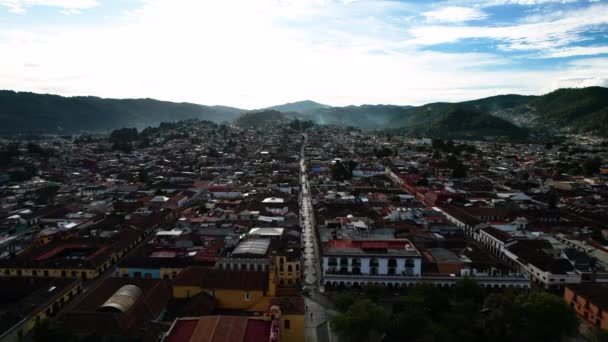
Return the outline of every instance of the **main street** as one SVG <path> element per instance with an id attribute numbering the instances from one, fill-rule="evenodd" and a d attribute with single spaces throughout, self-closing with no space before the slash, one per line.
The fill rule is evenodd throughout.
<path id="1" fill-rule="evenodd" d="M 311 341 L 334 342 L 338 340 L 334 333 L 332 333 L 330 325 L 330 318 L 337 313 L 332 309 L 333 305 L 324 294 L 320 251 L 310 190 L 307 178 L 305 152 L 308 136 L 303 134 L 300 165 L 301 173 L 300 214 L 302 231 L 303 265 L 302 269 L 303 275 L 303 287 L 306 294 L 305 299 L 306 308 L 305 327 L 305 335 L 306 341 Z"/>

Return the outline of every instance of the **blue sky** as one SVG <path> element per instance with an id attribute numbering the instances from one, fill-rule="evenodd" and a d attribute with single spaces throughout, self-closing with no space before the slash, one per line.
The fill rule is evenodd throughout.
<path id="1" fill-rule="evenodd" d="M 120 98 L 149 97 L 167 100 L 257 108 L 305 99 L 336 105 L 383 103 L 416 105 L 436 101 L 459 101 L 506 93 L 541 94 L 561 87 L 608 86 L 608 0 L 488 0 L 418 1 L 364 0 L 0 0 L 0 88 L 68 95 L 91 95 Z"/>

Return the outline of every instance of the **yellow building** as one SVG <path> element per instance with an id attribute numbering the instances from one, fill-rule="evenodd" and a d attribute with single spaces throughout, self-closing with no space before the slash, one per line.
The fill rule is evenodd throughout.
<path id="1" fill-rule="evenodd" d="M 25 251 L 14 258 L 0 260 L 0 275 L 11 277 L 52 277 L 61 278 L 65 277 L 80 278 L 84 280 L 96 278 L 113 265 L 144 239 L 143 233 L 133 230 L 128 230 L 114 238 L 97 240 L 91 239 L 77 239 L 55 240 L 45 245 L 31 248 Z"/>
<path id="2" fill-rule="evenodd" d="M 288 297 L 280 297 L 274 298 L 271 302 L 273 306 L 279 307 L 281 312 L 280 319 L 280 340 L 290 342 L 304 342 L 305 326 L 305 307 L 304 298 L 300 296 L 290 296 Z"/>
<path id="3" fill-rule="evenodd" d="M 34 329 L 37 324 L 55 315 L 65 304 L 82 291 L 82 285 L 79 279 L 67 279 L 12 277 L 0 278 L 0 287 L 2 291 L 0 295 L 0 311 L 6 313 L 0 328 L 0 342 L 17 342 Z"/>
<path id="4" fill-rule="evenodd" d="M 300 262 L 299 258 L 289 258 L 283 255 L 275 256 L 275 265 L 277 265 L 278 285 L 283 288 L 295 288 L 299 285 L 300 281 Z"/>
<path id="5" fill-rule="evenodd" d="M 224 309 L 262 312 L 268 309 L 271 300 L 275 297 L 277 292 L 276 283 L 276 273 L 272 266 L 269 271 L 238 271 L 198 267 L 194 266 L 186 269 L 179 273 L 174 282 L 173 293 L 174 298 L 187 298 L 195 296 L 203 292 L 214 298 L 217 302 L 218 308 Z"/>

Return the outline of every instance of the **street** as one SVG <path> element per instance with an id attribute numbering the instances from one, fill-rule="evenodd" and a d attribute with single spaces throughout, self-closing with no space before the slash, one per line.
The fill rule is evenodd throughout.
<path id="1" fill-rule="evenodd" d="M 304 282 L 303 287 L 308 293 L 305 297 L 306 310 L 305 315 L 305 335 L 306 341 L 329 341 L 333 342 L 338 340 L 334 333 L 330 330 L 330 318 L 337 313 L 333 309 L 333 305 L 327 297 L 323 295 L 324 291 L 322 275 L 321 260 L 317 236 L 315 229 L 315 224 L 314 209 L 312 203 L 310 190 L 307 178 L 305 156 L 305 149 L 308 137 L 303 134 L 304 140 L 302 146 L 300 163 L 301 177 L 300 213 L 302 230 L 303 265 L 302 269 Z"/>

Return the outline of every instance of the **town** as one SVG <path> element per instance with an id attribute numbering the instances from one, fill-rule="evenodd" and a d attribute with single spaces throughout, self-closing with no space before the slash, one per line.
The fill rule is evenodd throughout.
<path id="1" fill-rule="evenodd" d="M 608 333 L 608 140 L 573 134 L 562 141 L 535 144 L 500 142 L 492 139 L 456 140 L 412 136 L 293 120 L 255 127 L 191 119 L 142 129 L 122 128 L 107 134 L 54 135 L 7 138 L 0 142 L 0 341 L 317 341 L 461 341 L 482 340 L 557 341 L 561 339 L 605 341 Z"/>

